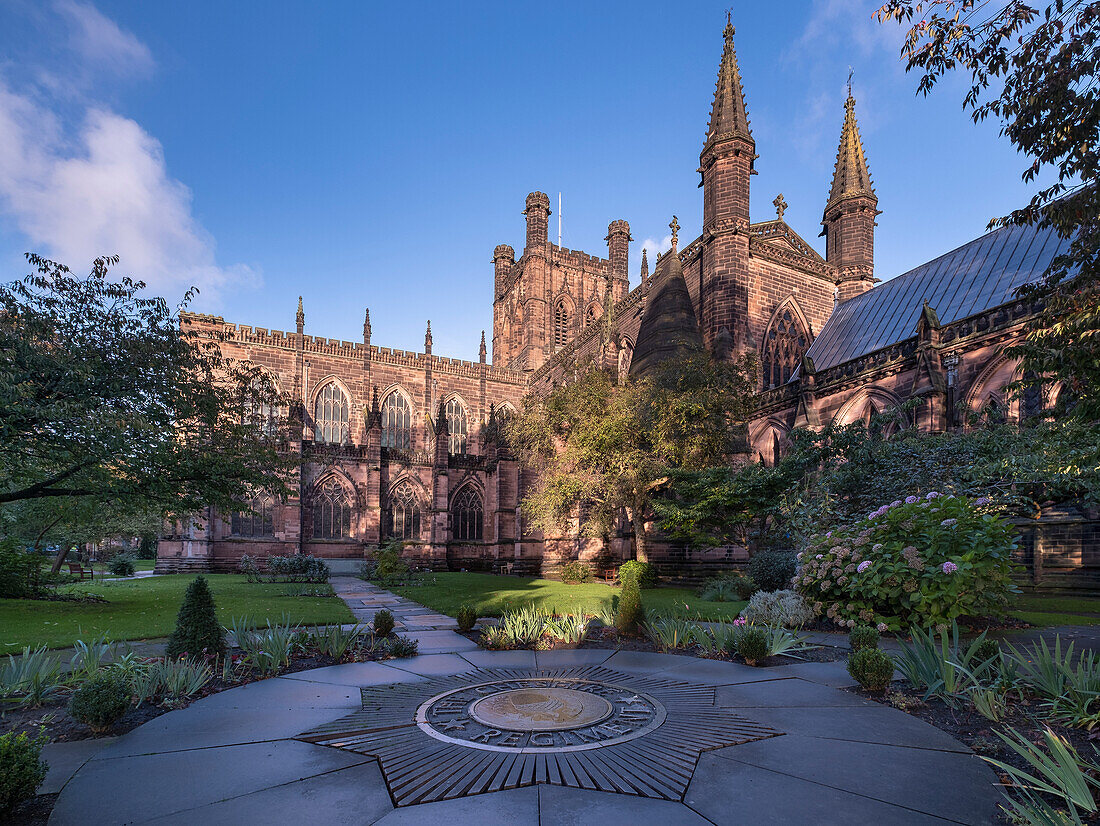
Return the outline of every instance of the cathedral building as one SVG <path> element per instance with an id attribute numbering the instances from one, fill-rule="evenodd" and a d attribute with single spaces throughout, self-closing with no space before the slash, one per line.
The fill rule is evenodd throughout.
<path id="1" fill-rule="evenodd" d="M 1063 246 L 1054 232 L 1024 228 L 998 229 L 914 269 L 879 283 L 874 271 L 874 234 L 879 208 L 849 89 L 832 180 L 822 213 L 823 257 L 785 221 L 783 195 L 774 199 L 775 217 L 753 222 L 748 199 L 757 155 L 734 45 L 734 27 L 727 22 L 714 97 L 700 158 L 703 222 L 695 238 L 681 245 L 678 219 L 671 220 L 672 250 L 658 257 L 652 275 L 643 250 L 638 287 L 628 289 L 630 226 L 620 218 L 608 224 L 606 257 L 563 248 L 548 241 L 550 203 L 546 194 L 534 191 L 525 198 L 526 233 L 521 254 L 505 243 L 493 250 L 493 323 L 491 364 L 483 332 L 478 363 L 433 355 L 429 322 L 422 354 L 374 345 L 367 313 L 361 343 L 307 335 L 301 301 L 294 333 L 228 323 L 220 317 L 186 314 L 181 324 L 216 338 L 230 357 L 250 360 L 268 371 L 299 406 L 301 424 L 290 447 L 301 455 L 295 496 L 282 503 L 258 496 L 248 514 L 200 514 L 160 541 L 158 570 L 232 568 L 242 554 L 310 553 L 349 565 L 388 537 L 402 539 L 412 563 L 435 569 L 506 569 L 531 573 L 551 571 L 565 558 L 627 558 L 631 542 L 625 532 L 606 541 L 545 537 L 525 526 L 520 506 L 525 474 L 496 438 L 502 418 L 519 409 L 526 394 L 551 387 L 571 364 L 592 359 L 626 377 L 643 373 L 681 347 L 703 347 L 720 359 L 751 350 L 761 364 L 759 413 L 748 429 L 752 457 L 770 463 L 781 454 L 790 429 L 856 421 L 878 412 L 896 411 L 898 423 L 931 432 L 966 426 L 972 416 L 1018 417 L 1027 413 L 1003 391 L 1019 370 L 1003 353 L 1034 309 L 1015 297 L 1016 287 L 1039 279 Z M 693 557 L 682 549 L 657 546 L 655 560 L 670 566 L 743 559 L 742 549 L 720 549 Z"/>

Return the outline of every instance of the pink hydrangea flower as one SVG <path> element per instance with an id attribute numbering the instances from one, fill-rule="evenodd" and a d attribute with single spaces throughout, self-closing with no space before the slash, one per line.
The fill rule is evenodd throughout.
<path id="1" fill-rule="evenodd" d="M 885 622 L 879 622 L 876 627 L 879 632 L 882 633 L 886 632 L 889 628 Z"/>
<path id="2" fill-rule="evenodd" d="M 954 563 L 949 561 L 942 564 L 942 569 L 943 573 L 947 574 L 951 574 L 957 571 L 959 567 Z"/>
<path id="3" fill-rule="evenodd" d="M 860 573 L 864 573 L 867 569 L 871 567 L 871 561 L 865 561 L 858 564 L 857 571 Z"/>

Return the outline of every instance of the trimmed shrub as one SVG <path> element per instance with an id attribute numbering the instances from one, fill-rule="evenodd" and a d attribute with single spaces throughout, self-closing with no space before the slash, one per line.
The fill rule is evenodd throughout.
<path id="1" fill-rule="evenodd" d="M 855 626 L 849 634 L 849 639 L 850 651 L 853 653 L 865 649 L 877 649 L 880 637 L 879 632 L 875 628 L 868 626 Z"/>
<path id="2" fill-rule="evenodd" d="M 629 560 L 622 563 L 618 573 L 620 580 L 625 587 L 628 581 L 635 580 L 640 588 L 653 588 L 657 586 L 657 576 L 655 568 L 649 563 L 635 560 Z"/>
<path id="3" fill-rule="evenodd" d="M 740 571 L 730 571 L 720 575 L 706 580 L 698 592 L 700 599 L 716 602 L 748 600 L 759 588 L 755 581 Z"/>
<path id="4" fill-rule="evenodd" d="M 330 572 L 326 563 L 321 559 L 311 555 L 296 554 L 283 556 L 275 555 L 267 557 L 268 570 L 271 581 L 322 583 L 327 582 L 330 576 Z"/>
<path id="5" fill-rule="evenodd" d="M 393 633 L 395 622 L 393 615 L 388 609 L 380 609 L 374 614 L 373 621 L 373 628 L 376 636 L 384 637 L 388 637 Z"/>
<path id="6" fill-rule="evenodd" d="M 82 683 L 71 696 L 68 707 L 69 714 L 78 721 L 85 724 L 96 734 L 102 734 L 108 732 L 113 724 L 123 716 L 131 705 L 131 693 L 129 683 L 124 676 L 101 671 Z"/>
<path id="7" fill-rule="evenodd" d="M 749 561 L 747 573 L 763 591 L 778 591 L 790 588 L 796 569 L 796 554 L 792 551 L 763 550 L 752 555 Z"/>
<path id="8" fill-rule="evenodd" d="M 463 632 L 468 632 L 472 630 L 478 619 L 478 615 L 475 609 L 469 604 L 463 604 L 458 610 L 456 618 L 458 629 Z"/>
<path id="9" fill-rule="evenodd" d="M 107 569 L 112 575 L 120 577 L 130 577 L 134 576 L 136 569 L 135 563 L 137 559 L 133 553 L 123 552 L 117 554 L 110 559 L 107 564 Z"/>
<path id="10" fill-rule="evenodd" d="M 755 666 L 758 661 L 768 658 L 770 648 L 769 637 L 766 629 L 747 625 L 737 632 L 733 639 L 736 652 L 749 666 Z"/>
<path id="11" fill-rule="evenodd" d="M 245 554 L 239 560 L 237 566 L 237 570 L 246 577 L 246 581 L 250 583 L 258 583 L 262 581 L 261 576 L 261 571 L 257 559 L 251 555 Z"/>
<path id="12" fill-rule="evenodd" d="M 872 692 L 883 692 L 892 681 L 895 668 L 893 660 L 885 653 L 876 648 L 862 648 L 852 653 L 848 659 L 847 668 L 849 674 L 866 690 Z"/>
<path id="13" fill-rule="evenodd" d="M 189 585 L 177 617 L 176 626 L 169 639 L 165 655 L 172 660 L 185 656 L 194 659 L 201 659 L 205 657 L 224 658 L 226 651 L 225 631 L 217 619 L 214 601 L 205 577 L 199 575 Z"/>
<path id="14" fill-rule="evenodd" d="M 41 758 L 42 748 L 50 741 L 43 728 L 36 737 L 29 737 L 25 731 L 20 733 L 10 732 L 0 736 L 0 817 L 7 818 L 20 803 L 33 797 L 45 779 L 48 766 Z"/>
<path id="15" fill-rule="evenodd" d="M 615 621 L 616 628 L 621 632 L 628 633 L 634 632 L 644 619 L 644 613 L 638 579 L 625 579 L 622 591 L 619 597 Z"/>
<path id="16" fill-rule="evenodd" d="M 742 610 L 741 615 L 750 622 L 776 627 L 798 628 L 813 619 L 813 611 L 797 592 L 788 590 L 778 591 L 759 591 L 752 595 L 747 606 Z"/>
<path id="17" fill-rule="evenodd" d="M 865 624 L 893 630 L 947 626 L 959 616 L 980 616 L 998 613 L 1006 607 L 1009 595 L 1018 592 L 1011 579 L 1016 529 L 1002 518 L 985 513 L 964 497 L 945 496 L 932 492 L 921 498 L 913 496 L 882 506 L 859 523 L 812 538 L 801 555 L 796 587 L 812 605 L 816 614 L 824 615 L 842 628 Z"/>
<path id="18" fill-rule="evenodd" d="M 594 578 L 591 569 L 586 565 L 579 561 L 572 561 L 563 566 L 561 570 L 561 582 L 568 584 L 582 584 L 591 582 Z"/>

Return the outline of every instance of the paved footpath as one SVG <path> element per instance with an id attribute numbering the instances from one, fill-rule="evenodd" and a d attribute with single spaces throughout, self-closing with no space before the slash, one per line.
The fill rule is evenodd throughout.
<path id="1" fill-rule="evenodd" d="M 640 824 L 991 824 L 1000 795 L 993 772 L 966 747 L 923 721 L 841 689 L 852 684 L 840 663 L 800 663 L 774 668 L 753 668 L 728 662 L 623 650 L 485 651 L 451 630 L 452 620 L 352 577 L 336 577 L 331 583 L 363 624 L 380 608 L 392 610 L 405 635 L 418 639 L 422 653 L 414 658 L 333 666 L 272 678 L 219 693 L 151 721 L 93 751 L 87 740 L 70 762 L 72 777 L 57 777 L 50 789 L 61 789 L 51 826 L 107 824 L 373 824 L 379 826 L 493 824 L 636 826 Z M 506 736 L 496 730 L 487 735 L 459 697 L 493 695 L 484 685 L 495 682 L 511 688 L 547 685 L 591 689 L 625 710 L 609 740 L 565 750 L 484 748 L 482 744 Z M 639 715 L 653 723 L 624 734 Z M 646 703 L 664 707 L 658 720 L 645 710 Z"/>

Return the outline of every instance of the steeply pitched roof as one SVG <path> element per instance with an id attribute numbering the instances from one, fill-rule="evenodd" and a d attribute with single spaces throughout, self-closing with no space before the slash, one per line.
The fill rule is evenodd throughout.
<path id="1" fill-rule="evenodd" d="M 998 229 L 838 305 L 807 352 L 817 372 L 849 361 L 913 336 L 925 301 L 934 310 L 941 324 L 945 325 L 1012 301 L 1017 288 L 1041 278 L 1056 255 L 1064 251 L 1067 245 L 1053 230 L 1038 230 L 1033 227 L 1006 227 Z"/>
<path id="2" fill-rule="evenodd" d="M 699 325 L 683 274 L 678 254 L 675 248 L 663 255 L 657 265 L 654 277 L 655 286 L 646 306 L 640 325 L 629 369 L 630 377 L 643 375 L 668 359 L 702 349 L 703 343 Z"/>
<path id="3" fill-rule="evenodd" d="M 734 28 L 728 20 L 724 32 L 725 45 L 719 68 L 716 90 L 704 146 L 708 146 L 715 141 L 737 136 L 752 140 L 745 104 L 739 68 L 733 42 Z"/>
<path id="4" fill-rule="evenodd" d="M 858 196 L 875 197 L 864 151 L 854 111 L 855 102 L 850 89 L 845 106 L 845 116 L 836 159 L 832 184 L 828 201 L 829 206 L 844 198 Z"/>

